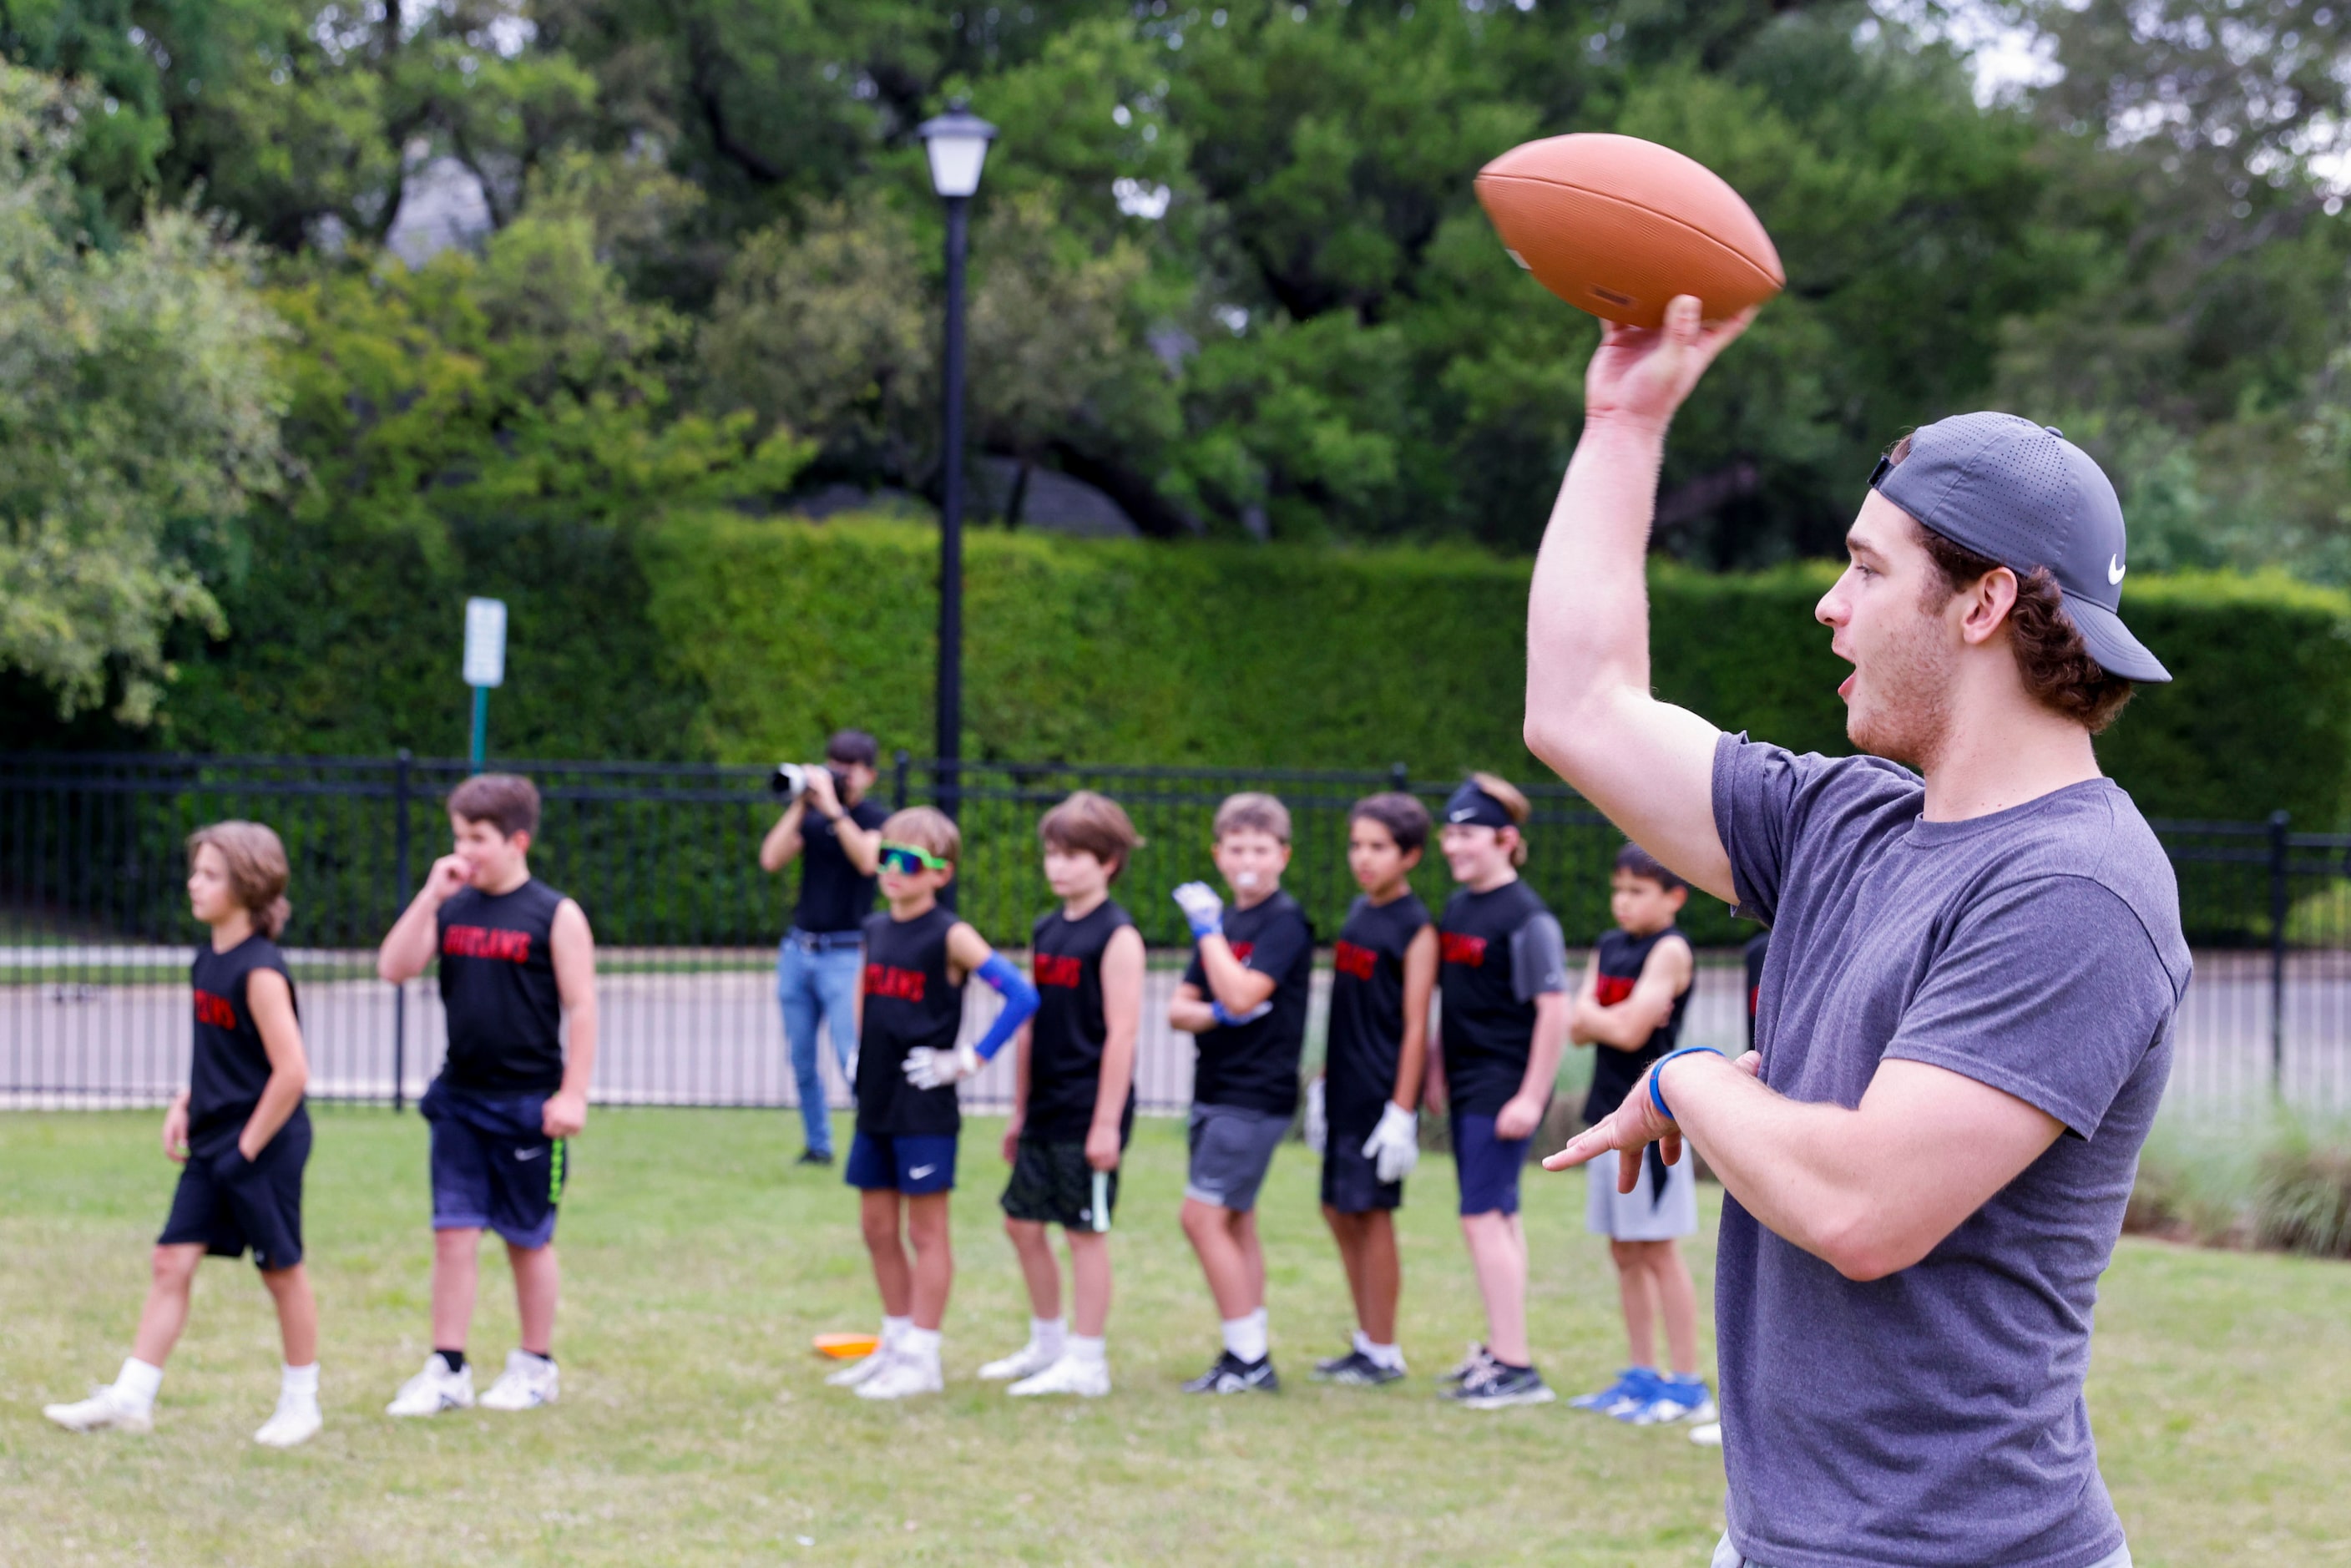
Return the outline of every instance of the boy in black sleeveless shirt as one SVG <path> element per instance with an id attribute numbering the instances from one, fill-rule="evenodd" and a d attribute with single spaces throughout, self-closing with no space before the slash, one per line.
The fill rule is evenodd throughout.
<path id="1" fill-rule="evenodd" d="M 1356 802 L 1349 820 L 1349 867 L 1364 894 L 1354 901 L 1335 946 L 1324 1072 L 1309 1088 L 1308 1142 L 1322 1157 L 1322 1209 L 1341 1252 L 1358 1320 L 1350 1351 L 1316 1365 L 1317 1379 L 1367 1385 L 1395 1382 L 1406 1374 L 1395 1331 L 1401 1277 L 1392 1215 L 1402 1200 L 1402 1181 L 1417 1161 L 1418 1101 L 1426 1066 L 1427 1024 L 1438 963 L 1437 931 L 1406 880 L 1424 854 L 1430 823 L 1427 810 L 1411 795 L 1391 791 Z"/>
<path id="2" fill-rule="evenodd" d="M 427 1416 L 475 1404 L 466 1351 L 482 1230 L 493 1229 L 505 1240 L 516 1283 L 521 1343 L 480 1403 L 486 1408 L 517 1411 L 556 1402 L 559 1386 L 551 1342 L 560 1285 L 553 1237 L 575 1137 L 584 1125 L 598 1037 L 592 933 L 578 904 L 532 877 L 527 858 L 540 821 L 538 789 L 520 775 L 480 774 L 459 785 L 447 800 L 455 852 L 435 862 L 423 888 L 384 940 L 378 959 L 381 977 L 399 984 L 421 975 L 436 956 L 448 1034 L 447 1058 L 419 1107 L 431 1127 L 430 1165 L 435 1243 L 432 1309 L 433 1354 L 386 1408 L 393 1416 Z"/>
<path id="3" fill-rule="evenodd" d="M 865 920 L 854 1135 L 844 1172 L 847 1184 L 861 1190 L 861 1225 L 884 1310 L 877 1351 L 827 1379 L 870 1399 L 891 1399 L 942 1391 L 941 1322 L 953 1280 L 947 1202 L 955 1182 L 960 1118 L 956 1083 L 977 1074 L 1037 1009 L 1037 991 L 973 928 L 936 901 L 960 858 L 960 834 L 954 821 L 936 810 L 924 806 L 894 812 L 882 825 L 878 875 L 888 909 Z M 1004 997 L 1006 1003 L 977 1044 L 959 1044 L 966 979 L 976 976 Z"/>
<path id="4" fill-rule="evenodd" d="M 1630 1192 L 1619 1193 L 1619 1165 L 1613 1150 L 1592 1163 L 1605 1167 L 1588 1176 L 1587 1228 L 1609 1239 L 1630 1345 L 1630 1363 L 1612 1385 L 1570 1402 L 1635 1424 L 1714 1419 L 1715 1408 L 1697 1364 L 1697 1310 L 1694 1286 L 1676 1239 L 1698 1230 L 1695 1178 L 1690 1159 L 1668 1165 L 1652 1145 Z M 1695 975 L 1690 946 L 1674 923 L 1687 898 L 1687 883 L 1635 844 L 1619 851 L 1612 883 L 1612 913 L 1617 927 L 1601 936 L 1574 1006 L 1570 1038 L 1596 1048 L 1592 1084 L 1582 1113 L 1586 1125 L 1597 1124 L 1639 1088 L 1647 1068 L 1676 1047 Z M 1656 1365 L 1654 1326 L 1657 1316 L 1664 1320 L 1673 1373 L 1666 1375 Z"/>
<path id="5" fill-rule="evenodd" d="M 1198 1040 L 1188 1138 L 1190 1158 L 1181 1221 L 1203 1268 L 1221 1320 L 1223 1352 L 1207 1371 L 1182 1385 L 1186 1392 L 1223 1395 L 1280 1388 L 1270 1360 L 1265 1306 L 1265 1266 L 1253 1208 L 1275 1147 L 1286 1135 L 1298 1105 L 1300 1069 L 1311 977 L 1313 936 L 1304 913 L 1279 886 L 1291 852 L 1289 811 L 1271 795 L 1243 791 L 1221 803 L 1214 822 L 1216 862 L 1235 898 L 1230 910 L 1205 883 L 1184 883 L 1174 894 L 1195 936 L 1196 953 L 1170 1005 L 1170 1024 Z"/>
<path id="6" fill-rule="evenodd" d="M 1533 1367 L 1525 1319 L 1527 1249 L 1518 1212 L 1520 1173 L 1552 1093 L 1566 1034 L 1569 1003 L 1564 946 L 1558 922 L 1518 873 L 1528 853 L 1522 829 L 1531 811 L 1522 793 L 1493 774 L 1475 773 L 1447 800 L 1440 845 L 1460 888 L 1448 902 L 1439 925 L 1442 1035 L 1438 1050 L 1460 1190 L 1459 1218 L 1485 1304 L 1489 1335 L 1450 1376 L 1448 1396 L 1469 1409 L 1550 1402 L 1555 1396 Z"/>
<path id="7" fill-rule="evenodd" d="M 162 1125 L 163 1153 L 183 1166 L 166 1224 L 155 1245 L 151 1287 L 131 1352 L 115 1383 L 83 1401 L 46 1406 L 44 1416 L 69 1431 L 149 1431 L 163 1364 L 187 1321 L 193 1275 L 205 1254 L 235 1258 L 249 1249 L 277 1309 L 285 1356 L 278 1405 L 254 1440 L 287 1448 L 319 1431 L 316 1306 L 303 1261 L 301 1195 L 312 1132 L 304 1104 L 307 1062 L 293 985 L 275 939 L 288 916 L 287 856 L 275 831 L 258 823 L 225 821 L 197 831 L 189 840 L 191 913 L 212 929 L 193 964 L 194 1014 L 191 1083 L 171 1103 Z"/>
<path id="8" fill-rule="evenodd" d="M 1104 1335 L 1112 1287 L 1108 1237 L 1118 1190 L 1118 1169 L 1134 1114 L 1133 1071 L 1145 967 L 1144 944 L 1131 917 L 1109 894 L 1141 838 L 1117 803 L 1092 791 L 1078 791 L 1046 813 L 1039 824 L 1045 875 L 1063 906 L 1038 918 L 1032 936 L 1032 977 L 1041 1002 L 1020 1042 L 1015 1103 L 1003 1149 L 1013 1172 L 1000 1202 L 1029 1291 L 1032 1313 L 1029 1341 L 1019 1351 L 979 1369 L 983 1380 L 1013 1380 L 1008 1394 L 1102 1396 L 1110 1392 Z M 1070 1249 L 1074 1302 L 1074 1334 L 1061 1318 L 1060 1272 L 1046 1233 L 1049 1223 L 1061 1226 Z"/>

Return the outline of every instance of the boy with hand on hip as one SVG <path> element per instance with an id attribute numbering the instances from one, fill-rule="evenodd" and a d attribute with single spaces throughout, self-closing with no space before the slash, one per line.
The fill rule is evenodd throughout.
<path id="1" fill-rule="evenodd" d="M 846 1183 L 861 1192 L 861 1224 L 883 1307 L 883 1331 L 875 1353 L 827 1378 L 869 1399 L 893 1399 L 942 1391 L 941 1325 L 953 1279 L 947 1202 L 954 1185 L 961 1115 L 955 1085 L 979 1071 L 1037 1010 L 1037 990 L 972 927 L 938 904 L 937 894 L 952 879 L 961 845 L 956 822 L 934 808 L 919 807 L 894 812 L 882 824 L 878 874 L 888 909 L 866 918 L 860 994 L 856 1128 L 845 1170 Z M 966 980 L 975 975 L 1003 996 L 1006 1002 L 977 1045 L 958 1046 Z"/>
<path id="2" fill-rule="evenodd" d="M 1612 1149 L 1588 1163 L 1587 1228 L 1609 1239 L 1628 1336 L 1630 1364 L 1611 1386 L 1570 1402 L 1635 1424 L 1714 1420 L 1716 1408 L 1698 1365 L 1695 1285 L 1675 1243 L 1698 1228 L 1694 1176 L 1689 1160 L 1668 1165 L 1652 1145 L 1629 1188 L 1619 1181 L 1619 1156 Z M 1601 936 L 1571 1015 L 1570 1038 L 1596 1048 L 1592 1084 L 1582 1113 L 1586 1126 L 1601 1123 L 1637 1089 L 1648 1067 L 1676 1048 L 1694 976 L 1694 955 L 1674 921 L 1687 900 L 1687 883 L 1637 845 L 1626 844 L 1618 852 L 1612 884 L 1612 912 L 1617 928 Z M 1655 1323 L 1662 1316 L 1673 1373 L 1660 1373 L 1655 1358 Z"/>
<path id="3" fill-rule="evenodd" d="M 287 919 L 287 858 L 275 831 L 258 823 L 230 821 L 200 829 L 189 838 L 191 913 L 212 930 L 193 964 L 194 1018 L 191 1082 L 168 1108 L 162 1131 L 164 1155 L 183 1166 L 166 1224 L 153 1249 L 151 1287 L 131 1351 L 115 1383 L 76 1403 L 47 1406 L 45 1417 L 71 1431 L 149 1431 L 164 1363 L 185 1325 L 196 1267 L 206 1254 L 235 1258 L 248 1249 L 277 1307 L 284 1354 L 280 1395 L 274 1416 L 255 1433 L 255 1442 L 277 1448 L 297 1446 L 319 1431 L 317 1310 L 303 1261 L 300 1197 L 312 1132 L 304 1104 L 307 1064 L 293 987 L 275 938 Z"/>
<path id="4" fill-rule="evenodd" d="M 1204 1270 L 1221 1321 L 1223 1351 L 1206 1373 L 1182 1385 L 1185 1392 L 1220 1395 L 1280 1389 L 1270 1357 L 1265 1305 L 1265 1267 L 1254 1211 L 1259 1187 L 1296 1110 L 1312 963 L 1312 933 L 1302 909 L 1279 887 L 1291 851 L 1290 813 L 1270 795 L 1247 791 L 1227 798 L 1215 816 L 1215 861 L 1234 897 L 1231 909 L 1205 883 L 1186 883 L 1174 893 L 1196 939 L 1196 953 L 1170 1005 L 1171 1027 L 1197 1037 L 1197 1059 L 1188 1130 L 1190 1161 L 1181 1222 Z"/>
<path id="5" fill-rule="evenodd" d="M 1565 951 L 1559 923 L 1518 873 L 1528 853 L 1521 829 L 1531 810 L 1521 792 L 1494 775 L 1478 772 L 1447 800 L 1440 846 L 1461 889 L 1449 900 L 1439 925 L 1442 1035 L 1438 1051 L 1460 1188 L 1460 1221 L 1486 1311 L 1489 1334 L 1447 1378 L 1447 1396 L 1477 1410 L 1549 1402 L 1555 1396 L 1532 1364 L 1525 1322 L 1527 1247 L 1518 1213 L 1520 1173 L 1552 1092 L 1570 1017 Z"/>
<path id="6" fill-rule="evenodd" d="M 505 1241 L 517 1291 L 521 1343 L 479 1402 L 483 1408 L 515 1412 L 556 1403 L 559 1384 L 551 1345 L 560 1285 L 554 1236 L 573 1140 L 583 1127 L 598 1038 L 593 936 L 578 904 L 532 876 L 527 858 L 540 821 L 539 791 L 521 775 L 479 774 L 458 785 L 447 801 L 455 850 L 439 860 L 379 951 L 379 976 L 397 985 L 419 975 L 436 956 L 448 1032 L 447 1059 L 418 1107 L 430 1125 L 434 1258 L 432 1288 L 433 1353 L 386 1408 L 394 1416 L 424 1416 L 476 1404 L 465 1348 L 475 1299 L 481 1232 L 490 1228 Z"/>
<path id="7" fill-rule="evenodd" d="M 1104 1333 L 1112 1291 L 1108 1237 L 1117 1194 L 1118 1169 L 1134 1119 L 1133 1071 L 1146 967 L 1142 934 L 1109 892 L 1140 840 L 1124 810 L 1103 795 L 1081 789 L 1048 812 L 1039 823 L 1046 877 L 1063 906 L 1039 918 L 1032 936 L 1032 972 L 1040 1004 L 1020 1040 L 1015 1105 L 1003 1148 L 1013 1172 L 1000 1202 L 1031 1301 L 1029 1340 L 1020 1351 L 980 1368 L 983 1380 L 1014 1380 L 1007 1392 L 1017 1397 L 1061 1393 L 1097 1397 L 1110 1392 Z M 1046 1232 L 1049 1223 L 1061 1226 L 1069 1247 L 1074 1301 L 1074 1335 L 1061 1316 L 1060 1272 Z"/>
<path id="8" fill-rule="evenodd" d="M 1402 1202 L 1402 1182 L 1418 1159 L 1418 1103 L 1426 1064 L 1427 1022 L 1438 963 L 1437 931 L 1406 880 L 1424 854 L 1431 820 L 1424 805 L 1408 794 L 1390 791 L 1358 801 L 1350 813 L 1348 860 L 1364 894 L 1354 901 L 1335 946 L 1325 1071 L 1309 1089 L 1308 1141 L 1322 1157 L 1322 1209 L 1341 1252 L 1358 1320 L 1349 1352 L 1316 1364 L 1317 1379 L 1372 1386 L 1402 1379 L 1406 1372 L 1395 1329 L 1401 1278 L 1392 1213 Z"/>

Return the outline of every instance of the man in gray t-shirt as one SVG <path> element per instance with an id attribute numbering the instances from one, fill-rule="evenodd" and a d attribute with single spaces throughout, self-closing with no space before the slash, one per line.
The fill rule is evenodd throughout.
<path id="1" fill-rule="evenodd" d="M 2126 536 L 2112 488 L 2093 461 L 2055 433 L 2002 414 L 1966 414 L 1923 428 L 1887 454 L 1846 539 L 1850 565 L 1816 611 L 1854 674 L 1841 686 L 1858 757 L 1833 760 L 1750 742 L 1650 695 L 1642 560 L 1666 426 L 1705 368 L 1746 320 L 1702 326 L 1696 300 L 1680 299 L 1655 331 L 1609 327 L 1587 377 L 1586 423 L 1537 567 L 1530 619 L 1529 745 L 1661 861 L 1772 928 L 1758 998 L 1754 1052 L 1735 1065 L 1710 1052 L 1667 1056 L 1614 1113 L 1544 1163 L 1562 1169 L 1605 1151 L 1698 1145 L 1727 1188 L 1716 1281 L 1729 1522 L 1716 1568 L 2123 1568 L 2129 1552 L 2098 1472 L 2083 1395 L 2094 1302 L 2169 1066 L 2172 1020 L 2190 970 L 2168 862 L 2126 793 L 2100 775 L 2091 741 L 2140 682 L 2169 677 L 2118 619 Z"/>

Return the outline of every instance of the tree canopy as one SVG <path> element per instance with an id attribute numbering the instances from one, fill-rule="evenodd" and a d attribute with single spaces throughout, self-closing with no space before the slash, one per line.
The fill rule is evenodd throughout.
<path id="1" fill-rule="evenodd" d="M 1659 548 L 1701 565 L 1750 565 L 1834 550 L 1873 455 L 1906 428 L 1966 407 L 2001 405 L 2067 429 L 2116 474 L 2143 566 L 2262 565 L 2351 581 L 2351 393 L 2345 392 L 2351 12 L 2306 0 L 0 0 L 0 53 L 87 100 L 39 167 L 20 151 L 9 176 L 90 280 L 177 246 L 227 308 L 263 308 L 269 378 L 249 407 L 285 410 L 288 515 L 432 532 L 460 509 L 530 507 L 621 525 L 680 496 L 762 508 L 815 483 L 935 489 L 939 224 L 913 127 L 958 94 L 1001 128 L 974 218 L 970 421 L 976 450 L 1094 483 L 1151 534 L 1533 543 L 1579 424 L 1582 363 L 1596 329 L 1510 265 L 1473 199 L 1476 168 L 1531 136 L 1606 129 L 1666 141 L 1718 170 L 1750 199 L 1778 243 L 1791 283 L 1682 418 L 1661 488 Z M 439 166 L 478 183 L 488 229 L 413 271 L 385 252 L 406 198 Z M 2034 43 L 2039 77 L 1986 82 L 1955 40 L 1992 19 Z M 229 476 L 190 514 L 223 519 L 257 496 L 261 440 L 239 426 L 211 471 Z M 204 563 L 184 551 L 132 618 L 206 622 Z M 91 664 L 42 654 L 53 689 L 87 698 Z M 152 675 L 162 655 L 118 637 L 108 652 Z M 229 262 L 266 271 L 266 294 L 235 294 Z"/>

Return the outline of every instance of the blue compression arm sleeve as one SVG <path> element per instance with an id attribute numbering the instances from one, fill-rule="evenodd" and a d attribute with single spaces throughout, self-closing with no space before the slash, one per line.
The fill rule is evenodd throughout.
<path id="1" fill-rule="evenodd" d="M 976 1052 L 983 1061 L 991 1060 L 1039 1009 L 1040 998 L 1033 984 L 1001 955 L 992 953 L 976 975 L 1005 998 L 1005 1003 L 983 1037 L 976 1043 Z"/>

